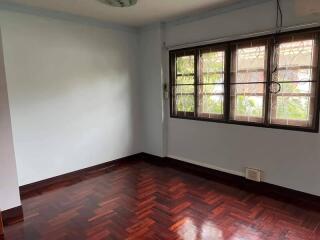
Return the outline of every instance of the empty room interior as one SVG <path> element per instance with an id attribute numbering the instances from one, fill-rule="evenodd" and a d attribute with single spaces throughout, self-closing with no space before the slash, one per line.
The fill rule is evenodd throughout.
<path id="1" fill-rule="evenodd" d="M 320 0 L 0 0 L 0 240 L 7 240 L 272 240 L 320 240 L 320 138 L 319 131 L 320 83 Z"/>

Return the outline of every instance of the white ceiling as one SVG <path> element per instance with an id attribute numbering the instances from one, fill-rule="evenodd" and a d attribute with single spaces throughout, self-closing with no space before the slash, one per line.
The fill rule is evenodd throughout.
<path id="1" fill-rule="evenodd" d="M 156 22 L 165 21 L 192 14 L 215 9 L 231 5 L 240 1 L 247 1 L 245 0 L 138 0 L 138 2 L 135 6 L 128 8 L 117 8 L 108 6 L 103 4 L 97 0 L 0 0 L 0 2 L 6 2 L 40 8 L 48 10 L 58 11 L 86 17 L 90 17 L 102 21 L 112 22 L 130 26 L 136 26 L 136 27 L 150 24 Z"/>

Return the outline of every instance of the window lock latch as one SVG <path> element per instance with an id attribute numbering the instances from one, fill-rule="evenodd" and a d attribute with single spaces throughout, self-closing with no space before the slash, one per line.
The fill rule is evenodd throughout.
<path id="1" fill-rule="evenodd" d="M 275 81 L 272 81 L 269 87 L 269 89 L 270 93 L 275 94 L 277 94 L 281 92 L 281 84 Z"/>

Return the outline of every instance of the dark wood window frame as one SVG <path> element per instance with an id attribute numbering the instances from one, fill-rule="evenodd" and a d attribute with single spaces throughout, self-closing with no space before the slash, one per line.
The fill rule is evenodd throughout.
<path id="1" fill-rule="evenodd" d="M 235 76 L 232 74 L 235 69 L 234 64 L 235 66 L 235 60 L 232 55 L 236 56 L 236 52 L 237 48 L 246 48 L 264 46 L 265 48 L 265 56 L 268 57 L 270 46 L 268 38 L 258 38 L 260 39 L 245 40 L 233 43 L 230 44 L 231 51 L 230 64 L 231 62 L 230 73 L 231 73 L 230 78 L 230 92 L 232 91 L 232 87 L 235 87 L 241 85 L 249 85 L 254 84 L 252 85 L 264 84 L 263 91 L 262 93 L 256 93 L 252 94 L 248 93 L 245 93 L 246 96 L 250 95 L 255 96 L 259 96 L 263 97 L 262 110 L 262 117 L 251 117 L 249 118 L 255 121 L 246 121 L 247 116 L 243 116 L 234 117 L 234 119 L 230 118 L 229 120 L 233 122 L 250 122 L 257 123 L 262 122 L 265 117 L 266 119 L 266 104 L 267 94 L 268 72 L 268 59 L 264 58 L 264 67 L 262 68 L 251 70 L 251 72 L 262 72 L 264 76 L 264 81 L 248 82 L 236 82 Z M 235 100 L 231 93 L 229 98 L 230 104 L 231 109 L 235 108 Z M 249 70 L 239 70 L 236 72 L 243 72 L 245 73 Z"/>
<path id="2" fill-rule="evenodd" d="M 170 117 L 175 118 L 213 122 L 260 127 L 310 132 L 318 133 L 319 129 L 320 85 L 319 81 L 320 77 L 320 52 L 319 48 L 320 40 L 320 28 L 313 28 L 307 29 L 281 33 L 276 36 L 276 39 L 284 39 L 293 35 L 299 37 L 303 37 L 312 34 L 315 36 L 315 47 L 314 51 L 316 54 L 317 64 L 313 72 L 313 77 L 314 85 L 313 89 L 315 93 L 314 101 L 311 102 L 313 117 L 311 127 L 288 125 L 283 125 L 279 123 L 272 123 L 269 119 L 272 95 L 269 90 L 273 83 L 272 80 L 272 69 L 273 65 L 272 58 L 275 47 L 274 43 L 275 35 L 268 35 L 232 41 L 206 45 L 169 51 L 170 85 Z M 250 122 L 238 120 L 232 120 L 230 116 L 231 95 L 231 77 L 232 51 L 234 44 L 244 44 L 249 41 L 267 41 L 267 55 L 266 57 L 267 63 L 265 89 L 266 92 L 265 97 L 263 115 L 264 122 Z M 201 84 L 200 82 L 199 59 L 201 51 L 205 51 L 208 49 L 222 49 L 225 51 L 224 78 L 224 109 L 223 118 L 216 118 L 208 117 L 204 114 L 198 114 L 198 88 Z M 180 56 L 190 54 L 190 53 L 194 54 L 194 112 L 184 113 L 186 112 L 175 112 L 175 102 L 174 98 L 175 94 L 176 64 L 175 60 L 176 56 Z"/>
<path id="3" fill-rule="evenodd" d="M 201 61 L 198 62 L 197 65 L 198 72 L 197 77 L 197 84 L 196 82 L 197 88 L 197 101 L 196 112 L 198 117 L 206 119 L 210 119 L 213 118 L 219 120 L 224 120 L 226 113 L 227 115 L 225 103 L 223 101 L 223 110 L 222 114 L 205 113 L 199 112 L 200 100 L 198 95 L 200 95 L 223 96 L 223 100 L 225 100 L 225 96 L 227 89 L 226 89 L 227 69 L 225 64 L 227 60 L 226 58 L 228 49 L 226 45 L 220 44 L 222 45 L 211 47 L 206 47 L 200 48 L 198 53 L 199 55 L 198 59 L 200 59 L 203 54 L 215 52 L 223 52 L 224 56 L 224 62 L 223 71 L 219 72 L 211 72 L 212 75 L 213 74 L 219 74 L 223 75 L 223 81 L 218 83 L 204 83 L 201 74 L 210 74 L 210 73 L 202 73 L 201 70 L 202 70 Z M 204 85 L 205 86 L 217 86 L 222 84 L 224 91 L 220 93 L 206 93 L 198 94 L 200 93 L 199 89 L 203 90 Z"/>

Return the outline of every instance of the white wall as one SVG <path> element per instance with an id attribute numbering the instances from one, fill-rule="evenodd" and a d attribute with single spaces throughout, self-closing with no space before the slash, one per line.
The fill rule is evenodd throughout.
<path id="1" fill-rule="evenodd" d="M 141 152 L 140 134 L 140 109 L 138 89 L 138 33 L 112 29 L 107 29 L 44 17 L 6 11 L 0 11 L 0 23 L 3 33 L 3 42 L 14 143 L 18 173 L 19 185 L 23 185 L 112 160 Z"/>
<path id="2" fill-rule="evenodd" d="M 320 134 L 281 130 L 232 125 L 176 119 L 168 119 L 168 155 L 188 161 L 240 175 L 243 175 L 246 166 L 262 169 L 265 173 L 265 181 L 271 183 L 314 194 L 320 195 Z M 273 28 L 275 24 L 275 1 L 271 1 L 250 7 L 245 9 L 241 9 L 192 22 L 177 24 L 169 24 L 165 31 L 165 38 L 167 45 L 172 45 L 224 37 L 236 34 L 242 34 L 263 31 Z M 308 9 L 319 9 L 320 1 L 283 0 L 284 24 L 286 26 L 315 22 L 319 22 L 320 14 L 311 14 Z"/>
<path id="3" fill-rule="evenodd" d="M 162 29 L 160 24 L 142 29 L 140 33 L 140 55 L 139 62 L 140 66 L 141 94 L 141 104 L 143 108 L 142 115 L 143 152 L 153 154 L 159 156 L 164 156 L 163 130 L 164 122 L 162 94 L 162 87 L 163 83 L 162 76 Z"/>
<path id="4" fill-rule="evenodd" d="M 20 205 L 20 199 L 18 187 L 18 182 L 16 166 L 13 143 L 12 134 L 10 115 L 8 100 L 6 80 L 4 64 L 2 45 L 1 38 L 1 31 L 0 33 L 0 134 L 0 199 L 0 210 L 5 210 L 16 207 Z"/>
<path id="5" fill-rule="evenodd" d="M 263 0 L 261 4 L 257 4 L 253 6 L 239 9 L 222 14 L 218 14 L 211 17 L 200 19 L 198 21 L 175 23 L 174 22 L 166 25 L 165 38 L 166 44 L 169 46 L 177 44 L 181 44 L 225 37 L 233 35 L 259 32 L 275 28 L 276 10 L 276 0 Z M 289 26 L 313 23 L 319 23 L 320 19 L 320 1 L 308 0 L 281 0 L 283 12 L 283 20 L 284 27 Z"/>

